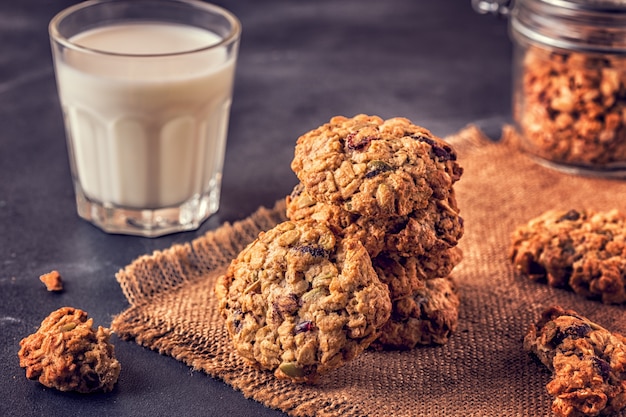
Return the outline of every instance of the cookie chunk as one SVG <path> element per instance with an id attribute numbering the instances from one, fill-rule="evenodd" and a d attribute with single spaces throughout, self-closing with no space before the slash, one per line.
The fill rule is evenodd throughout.
<path id="1" fill-rule="evenodd" d="M 235 348 L 240 355 L 263 369 L 272 370 L 277 377 L 299 382 L 313 382 L 321 375 L 339 367 L 355 357 L 371 344 L 390 315 L 391 303 L 386 285 L 380 282 L 364 247 L 358 240 L 337 238 L 326 226 L 315 222 L 299 221 L 287 221 L 260 235 L 233 260 L 226 274 L 219 278 L 216 287 L 220 310 Z"/>
<path id="2" fill-rule="evenodd" d="M 551 210 L 532 220 L 526 225 L 520 227 L 513 233 L 510 257 L 517 270 L 522 274 L 534 280 L 546 280 L 550 286 L 571 288 L 577 293 L 589 298 L 599 299 L 605 303 L 617 304 L 626 302 L 626 217 L 618 211 L 598 212 L 590 210 Z"/>
<path id="3" fill-rule="evenodd" d="M 422 288 L 418 289 L 411 295 L 393 301 L 392 313 L 389 320 L 382 329 L 381 335 L 371 346 L 377 349 L 390 349 L 405 350 L 412 349 L 419 345 L 445 344 L 457 327 L 460 301 L 452 279 L 448 278 L 438 278 L 422 282 Z"/>
<path id="4" fill-rule="evenodd" d="M 384 251 L 397 253 L 403 256 L 423 255 L 430 252 L 446 250 L 457 245 L 464 232 L 464 226 L 453 191 L 449 195 L 447 200 L 435 200 L 427 202 L 426 207 L 412 212 L 405 216 L 385 217 L 370 217 L 346 211 L 343 206 L 315 201 L 305 189 L 303 184 L 298 184 L 286 199 L 287 217 L 292 220 L 312 219 L 327 223 L 333 232 L 342 237 L 355 237 L 361 241 L 372 258 Z"/>
<path id="5" fill-rule="evenodd" d="M 303 135 L 298 139 L 291 167 L 310 195 L 317 201 L 341 206 L 345 211 L 371 217 L 406 216 L 416 210 L 425 209 L 430 201 L 437 200 L 447 201 L 451 193 L 452 185 L 461 177 L 462 169 L 456 161 L 458 156 L 451 146 L 425 129 L 415 125 L 405 118 L 394 118 L 384 121 L 376 116 L 358 115 L 352 118 L 337 116 L 322 126 Z"/>
<path id="6" fill-rule="evenodd" d="M 565 417 L 605 415 L 618 412 L 626 407 L 626 338 L 618 334 L 612 333 L 573 311 L 567 311 L 559 307 L 553 307 L 546 310 L 539 321 L 530 327 L 524 341 L 524 349 L 532 353 L 554 373 L 552 379 L 547 385 L 548 392 L 553 396 L 552 410 L 556 415 Z"/>
<path id="7" fill-rule="evenodd" d="M 43 320 L 37 332 L 21 340 L 19 353 L 20 366 L 26 369 L 26 377 L 38 381 L 45 386 L 63 391 L 76 391 L 82 393 L 89 393 L 99 391 L 111 391 L 117 381 L 121 368 L 120 364 L 114 355 L 114 347 L 109 341 L 110 331 L 100 326 L 96 330 L 92 327 L 93 321 L 84 311 L 70 307 L 63 307 L 53 312 Z"/>

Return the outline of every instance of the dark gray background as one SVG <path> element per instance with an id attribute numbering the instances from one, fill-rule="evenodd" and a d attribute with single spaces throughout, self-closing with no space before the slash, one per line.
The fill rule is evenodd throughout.
<path id="1" fill-rule="evenodd" d="M 45 315 L 66 304 L 86 310 L 98 324 L 109 326 L 112 317 L 128 306 L 113 274 L 140 255 L 195 238 L 225 222 L 244 218 L 261 205 L 269 206 L 290 192 L 297 179 L 290 169 L 296 137 L 328 120 L 332 115 L 376 114 L 383 117 L 404 116 L 444 137 L 474 122 L 495 138 L 510 116 L 511 48 L 505 20 L 473 13 L 469 0 L 268 0 L 217 1 L 240 17 L 243 29 L 224 173 L 221 209 L 197 231 L 153 239 L 108 235 L 77 217 L 67 158 L 61 112 L 57 98 L 46 25 L 55 13 L 75 2 L 60 0 L 2 1 L 0 13 L 0 416 L 66 416 L 101 415 L 130 416 L 207 416 L 282 415 L 246 398 L 225 384 L 172 359 L 113 337 L 123 370 L 114 392 L 87 396 L 57 392 L 26 379 L 17 358 L 20 340 L 36 329 Z M 66 289 L 62 294 L 47 293 L 37 276 L 55 268 L 65 277 Z"/>

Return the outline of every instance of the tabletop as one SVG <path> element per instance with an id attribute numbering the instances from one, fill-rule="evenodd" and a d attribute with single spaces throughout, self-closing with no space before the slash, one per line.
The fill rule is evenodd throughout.
<path id="1" fill-rule="evenodd" d="M 84 395 L 58 392 L 26 379 L 17 357 L 20 340 L 37 329 L 42 319 L 62 305 L 85 309 L 98 325 L 108 326 L 112 318 L 129 306 L 115 278 L 115 273 L 139 256 L 191 240 L 224 223 L 244 218 L 261 206 L 269 207 L 290 192 L 297 180 L 290 168 L 294 145 L 298 136 L 328 121 L 334 115 L 376 114 L 384 118 L 402 115 L 444 137 L 474 123 L 496 140 L 502 126 L 510 120 L 512 50 L 505 19 L 474 13 L 469 0 L 314 0 L 224 0 L 215 2 L 239 16 L 243 29 L 235 84 L 219 211 L 194 231 L 154 239 L 106 234 L 77 216 L 46 25 L 55 14 L 76 1 L 64 0 L 24 0 L 0 3 L 0 212 L 0 407 L 1 416 L 76 416 L 100 414 L 122 416 L 278 416 L 284 413 L 264 407 L 223 383 L 168 357 L 116 337 L 111 337 L 123 369 L 116 387 L 111 393 Z M 54 269 L 64 277 L 65 291 L 49 294 L 37 277 Z"/>

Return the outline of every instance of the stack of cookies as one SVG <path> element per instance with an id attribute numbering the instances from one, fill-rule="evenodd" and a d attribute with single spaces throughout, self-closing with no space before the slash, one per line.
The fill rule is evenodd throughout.
<path id="1" fill-rule="evenodd" d="M 457 324 L 459 301 L 449 274 L 462 257 L 456 246 L 463 233 L 463 223 L 459 216 L 453 188 L 462 172 L 452 147 L 404 118 L 383 119 L 359 114 L 353 118 L 338 117 L 298 139 L 292 166 L 301 182 L 286 199 L 288 220 L 261 234 L 232 261 L 226 273 L 217 279 L 216 292 L 226 329 L 238 354 L 260 368 L 273 371 L 277 377 L 297 382 L 314 382 L 319 376 L 343 365 L 369 347 L 410 349 L 419 344 L 444 343 Z"/>
<path id="2" fill-rule="evenodd" d="M 376 116 L 358 115 L 352 118 L 334 117 L 328 123 L 301 136 L 297 142 L 292 168 L 300 182 L 287 199 L 287 217 L 292 220 L 311 219 L 327 224 L 336 235 L 342 237 L 356 237 L 364 246 L 381 281 L 388 286 L 392 303 L 392 313 L 373 346 L 385 349 L 410 349 L 419 344 L 445 343 L 457 324 L 459 302 L 450 273 L 463 257 L 456 246 L 463 233 L 463 221 L 459 214 L 453 186 L 462 174 L 455 152 L 450 145 L 405 118 L 382 119 Z"/>

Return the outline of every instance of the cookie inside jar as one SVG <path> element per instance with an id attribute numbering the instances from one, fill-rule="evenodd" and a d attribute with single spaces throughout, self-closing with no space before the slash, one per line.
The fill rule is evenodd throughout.
<path id="1" fill-rule="evenodd" d="M 594 3 L 585 3 L 570 0 L 559 6 L 540 0 L 527 0 L 518 2 L 511 17 L 511 31 L 514 44 L 513 91 L 513 117 L 519 135 L 521 148 L 542 164 L 570 173 L 611 177 L 626 178 L 626 23 L 624 13 L 614 13 Z M 610 7 L 625 7 L 617 4 Z"/>

